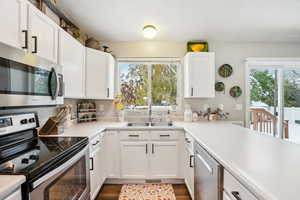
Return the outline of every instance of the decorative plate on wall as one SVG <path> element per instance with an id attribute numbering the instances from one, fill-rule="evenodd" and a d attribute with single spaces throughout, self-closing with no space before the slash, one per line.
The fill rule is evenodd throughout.
<path id="1" fill-rule="evenodd" d="M 242 89 L 238 86 L 235 86 L 231 88 L 229 92 L 231 94 L 229 95 L 235 98 L 240 97 L 242 93 Z"/>
<path id="2" fill-rule="evenodd" d="M 216 82 L 215 85 L 215 91 L 220 92 L 224 91 L 225 89 L 225 84 L 222 82 Z"/>
<path id="3" fill-rule="evenodd" d="M 232 66 L 228 64 L 225 64 L 221 66 L 220 67 L 218 71 L 219 75 L 222 77 L 226 78 L 232 75 L 233 71 L 233 70 Z"/>

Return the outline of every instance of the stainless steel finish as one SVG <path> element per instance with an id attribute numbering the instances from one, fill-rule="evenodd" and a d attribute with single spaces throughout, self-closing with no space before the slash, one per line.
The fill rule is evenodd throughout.
<path id="1" fill-rule="evenodd" d="M 85 157 L 86 173 L 85 171 L 86 179 L 86 186 L 87 186 L 82 194 L 79 199 L 80 200 L 84 200 L 89 199 L 90 194 L 90 186 L 89 165 L 89 151 L 87 146 L 85 149 L 84 149 L 75 156 L 59 167 L 49 173 L 36 181 L 32 184 L 33 189 L 34 188 L 32 192 L 30 192 L 30 199 L 35 199 L 44 200 L 44 192 L 47 188 L 49 186 L 58 178 L 63 174 L 74 164 L 84 156 Z"/>
<path id="2" fill-rule="evenodd" d="M 55 69 L 54 67 L 53 70 L 54 74 L 55 73 L 56 80 L 56 84 L 57 88 L 56 86 L 55 100 L 57 98 L 59 93 L 60 83 L 59 79 L 58 74 Z"/>
<path id="3" fill-rule="evenodd" d="M 222 168 L 220 164 L 216 161 L 197 143 L 195 143 L 194 169 L 195 175 L 194 179 L 195 193 L 195 200 L 222 200 Z"/>
<path id="4" fill-rule="evenodd" d="M 154 122 L 151 123 L 147 122 L 130 122 L 126 124 L 128 125 L 126 126 L 131 127 L 167 127 L 165 126 L 172 127 L 173 125 L 173 123 L 163 122 L 156 122 L 158 123 Z"/>
<path id="5" fill-rule="evenodd" d="M 169 126 L 169 127 L 173 126 L 173 123 L 165 122 L 159 122 L 155 123 L 153 122 L 152 121 L 151 126 L 156 126 L 154 127 L 159 126 L 157 127 L 162 126 L 162 127 Z"/>
<path id="6" fill-rule="evenodd" d="M 54 66 L 57 74 L 62 74 L 62 67 L 55 63 L 49 61 L 36 55 L 31 55 L 27 54 L 26 51 L 14 48 L 4 44 L 0 43 L 0 57 L 1 57 L 29 65 L 39 67 L 39 68 L 51 71 Z M 6 94 L 0 94 L 0 107 L 10 107 L 31 106 L 54 105 L 64 104 L 64 97 L 58 97 L 53 101 L 50 96 L 34 96 L 26 95 Z M 59 83 L 58 86 L 59 88 Z"/>
<path id="7" fill-rule="evenodd" d="M 0 135 L 4 135 L 9 134 L 16 132 L 22 131 L 35 128 L 37 127 L 37 120 L 34 113 L 28 113 L 26 114 L 20 114 L 10 115 L 0 116 L 0 120 L 10 119 L 11 120 L 11 124 L 10 126 L 0 127 Z M 24 124 L 21 123 L 22 120 L 27 120 L 28 122 L 28 123 Z M 36 120 L 33 122 L 29 122 L 29 119 L 31 119 L 33 118 Z"/>
<path id="8" fill-rule="evenodd" d="M 82 157 L 82 156 L 87 155 L 88 158 L 90 156 L 88 156 L 89 154 L 88 147 L 85 147 L 85 148 L 69 160 L 62 165 L 55 169 L 51 171 L 47 174 L 42 177 L 33 183 L 32 185 L 34 189 L 40 185 L 41 184 L 48 180 L 52 177 L 58 175 L 56 174 L 60 174 L 70 167 Z"/>
<path id="9" fill-rule="evenodd" d="M 148 117 L 148 121 L 151 125 L 152 121 L 152 106 L 150 103 L 149 108 Z"/>
<path id="10" fill-rule="evenodd" d="M 64 102 L 64 97 L 57 97 L 57 99 L 56 100 L 52 100 L 50 96 L 37 96 L 25 95 L 5 94 L 0 94 L 0 99 L 1 99 L 0 103 L 0 107 L 4 107 L 23 106 L 31 106 L 50 105 L 54 105 L 63 104 Z"/>

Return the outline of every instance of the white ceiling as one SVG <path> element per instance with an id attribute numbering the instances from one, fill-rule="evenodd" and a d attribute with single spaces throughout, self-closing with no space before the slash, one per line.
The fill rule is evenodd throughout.
<path id="1" fill-rule="evenodd" d="M 59 7 L 72 17 L 72 21 L 90 35 L 102 41 L 122 41 L 145 40 L 142 35 L 142 29 L 144 25 L 151 24 L 156 26 L 159 30 L 155 40 L 167 40 L 184 41 L 201 39 L 205 40 L 251 42 L 288 42 L 300 41 L 300 0 L 75 0 L 59 0 Z"/>

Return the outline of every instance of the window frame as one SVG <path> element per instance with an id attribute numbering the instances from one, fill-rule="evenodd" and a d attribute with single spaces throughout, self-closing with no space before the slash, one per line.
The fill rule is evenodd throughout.
<path id="1" fill-rule="evenodd" d="M 141 64 L 145 64 L 147 65 L 148 73 L 148 82 L 150 87 L 148 89 L 147 93 L 148 101 L 148 105 L 142 106 L 137 106 L 136 105 L 135 110 L 144 110 L 149 108 L 149 107 L 152 103 L 152 69 L 151 65 L 154 64 L 172 64 L 172 63 L 177 65 L 176 75 L 177 81 L 176 108 L 174 109 L 175 105 L 165 106 L 160 106 L 152 105 L 152 110 L 163 111 L 169 110 L 174 111 L 178 110 L 181 106 L 182 86 L 181 88 L 182 82 L 182 77 L 180 76 L 182 69 L 182 58 L 131 58 L 124 57 L 120 58 L 117 58 L 117 90 L 119 94 L 121 91 L 120 82 L 121 84 L 120 73 L 121 73 L 119 65 L 120 63 L 125 64 L 130 64 L 134 63 Z M 126 108 L 124 109 L 126 110 L 130 110 L 132 109 Z"/>

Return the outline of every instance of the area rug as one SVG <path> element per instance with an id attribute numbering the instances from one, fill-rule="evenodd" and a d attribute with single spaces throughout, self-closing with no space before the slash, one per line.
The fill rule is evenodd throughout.
<path id="1" fill-rule="evenodd" d="M 127 184 L 122 186 L 121 192 L 119 198 L 119 200 L 176 200 L 174 190 L 171 184 Z"/>

